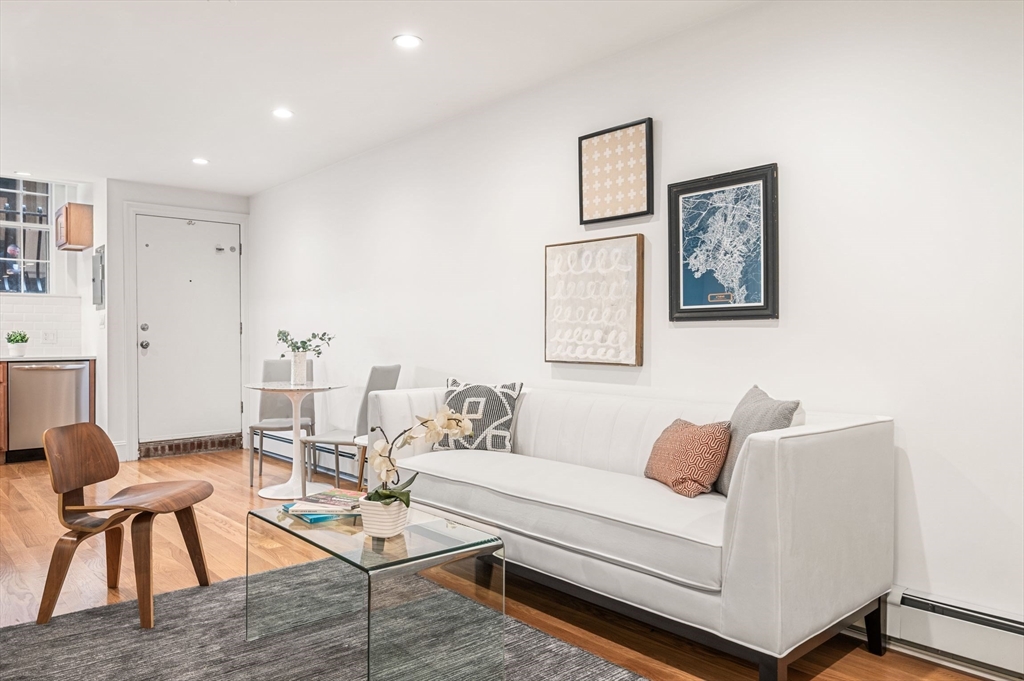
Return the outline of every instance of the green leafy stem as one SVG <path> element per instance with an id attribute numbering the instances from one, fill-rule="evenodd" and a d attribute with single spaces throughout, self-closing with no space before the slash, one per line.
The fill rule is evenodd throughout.
<path id="1" fill-rule="evenodd" d="M 312 333 L 308 339 L 300 340 L 294 339 L 288 331 L 280 329 L 277 333 L 277 342 L 286 346 L 290 352 L 311 352 L 318 358 L 321 356 L 324 346 L 329 346 L 334 337 L 325 332 L 321 333 Z M 285 354 L 281 353 L 281 358 L 285 358 Z"/>

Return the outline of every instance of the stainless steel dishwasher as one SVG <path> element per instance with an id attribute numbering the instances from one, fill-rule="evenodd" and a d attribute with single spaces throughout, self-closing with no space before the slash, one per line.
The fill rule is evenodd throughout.
<path id="1" fill-rule="evenodd" d="M 50 428 L 89 420 L 89 362 L 50 361 L 8 362 L 9 433 L 8 451 L 29 450 L 42 448 L 42 433 Z"/>

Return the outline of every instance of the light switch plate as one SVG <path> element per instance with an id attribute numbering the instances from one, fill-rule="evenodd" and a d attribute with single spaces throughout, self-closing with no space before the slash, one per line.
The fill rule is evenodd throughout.
<path id="1" fill-rule="evenodd" d="M 58 332 L 54 330 L 50 331 L 43 331 L 41 341 L 42 344 L 57 344 L 58 340 Z"/>

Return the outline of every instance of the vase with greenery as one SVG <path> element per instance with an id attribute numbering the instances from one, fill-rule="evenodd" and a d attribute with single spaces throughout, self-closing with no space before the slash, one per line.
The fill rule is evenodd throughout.
<path id="1" fill-rule="evenodd" d="M 25 354 L 29 337 L 27 333 L 23 331 L 11 331 L 6 334 L 6 343 L 7 341 L 10 356 L 17 357 L 23 357 Z"/>
<path id="2" fill-rule="evenodd" d="M 444 436 L 461 437 L 473 434 L 471 419 L 444 406 L 434 417 L 416 417 L 416 423 L 400 433 L 393 439 L 389 439 L 382 427 L 374 426 L 370 432 L 379 431 L 384 438 L 375 441 L 369 456 L 369 463 L 381 484 L 360 500 L 360 511 L 362 516 L 364 533 L 372 537 L 385 538 L 392 537 L 402 532 L 406 524 L 411 498 L 409 488 L 418 476 L 415 472 L 406 482 L 401 482 L 394 455 L 396 450 L 409 445 L 418 439 L 422 439 L 431 444 L 439 442 Z"/>
<path id="3" fill-rule="evenodd" d="M 307 382 L 306 359 L 308 353 L 313 353 L 318 359 L 321 355 L 324 347 L 329 345 L 334 336 L 327 333 L 312 333 L 309 338 L 301 340 L 295 339 L 287 330 L 279 330 L 277 334 L 277 342 L 286 346 L 291 354 L 291 384 L 303 384 Z M 285 358 L 285 353 L 281 353 L 281 358 Z"/>

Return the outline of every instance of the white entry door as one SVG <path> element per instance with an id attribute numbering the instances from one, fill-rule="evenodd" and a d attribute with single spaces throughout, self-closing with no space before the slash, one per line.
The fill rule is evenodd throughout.
<path id="1" fill-rule="evenodd" d="M 137 281 L 137 329 L 139 442 L 148 442 L 241 432 L 241 399 L 240 242 L 239 225 L 204 221 L 139 215 L 136 219 Z"/>

